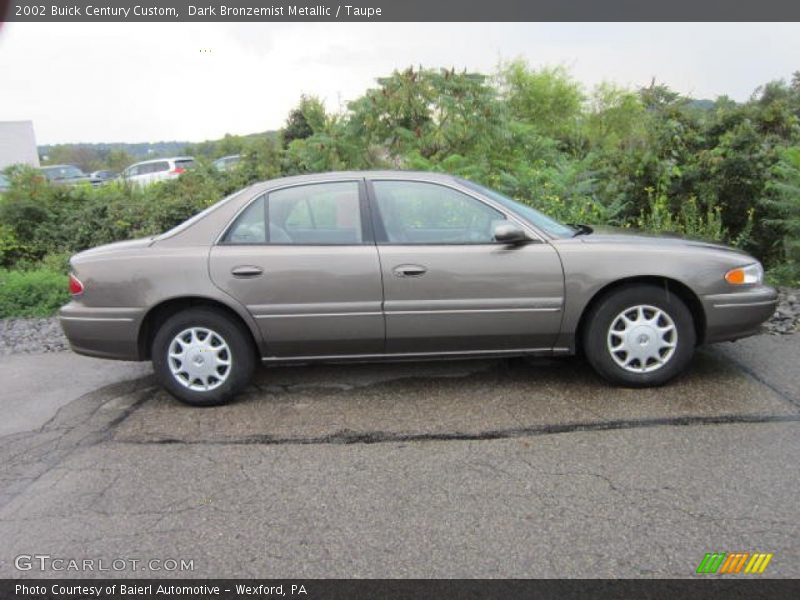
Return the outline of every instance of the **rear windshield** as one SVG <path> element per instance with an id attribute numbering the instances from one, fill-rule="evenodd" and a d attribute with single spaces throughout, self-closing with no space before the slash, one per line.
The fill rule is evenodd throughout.
<path id="1" fill-rule="evenodd" d="M 176 168 L 179 168 L 188 169 L 194 166 L 195 161 L 192 159 L 183 159 L 181 160 L 176 160 L 175 163 Z"/>
<path id="2" fill-rule="evenodd" d="M 44 167 L 40 170 L 51 180 L 58 179 L 71 179 L 85 177 L 84 173 L 76 167 L 72 166 L 56 166 L 52 167 Z"/>

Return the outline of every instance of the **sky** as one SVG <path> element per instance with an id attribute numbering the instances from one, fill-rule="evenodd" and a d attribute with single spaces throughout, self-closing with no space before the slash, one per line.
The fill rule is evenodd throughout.
<path id="1" fill-rule="evenodd" d="M 7 23 L 0 30 L 0 120 L 33 120 L 37 143 L 199 141 L 280 128 L 303 93 L 323 97 L 329 110 L 337 110 L 375 84 L 375 79 L 407 66 L 444 67 L 491 73 L 502 62 L 522 57 L 533 67 L 561 65 L 588 90 L 604 80 L 628 87 L 648 85 L 652 78 L 694 98 L 714 98 L 723 94 L 744 102 L 760 84 L 777 79 L 789 79 L 800 67 L 800 23 L 723 24 L 637 23 L 178 23 Z"/>

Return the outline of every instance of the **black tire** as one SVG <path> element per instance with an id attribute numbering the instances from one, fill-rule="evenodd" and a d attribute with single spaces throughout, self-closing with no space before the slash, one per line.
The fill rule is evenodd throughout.
<path id="1" fill-rule="evenodd" d="M 589 312 L 582 340 L 583 348 L 587 359 L 596 372 L 610 382 L 627 387 L 649 387 L 663 385 L 684 371 L 690 362 L 696 345 L 696 334 L 692 315 L 686 305 L 678 296 L 664 288 L 645 284 L 632 284 L 612 291 L 600 299 Z M 674 350 L 660 367 L 654 358 L 645 360 L 645 368 L 654 368 L 647 372 L 634 372 L 619 365 L 608 345 L 611 324 L 618 323 L 624 330 L 625 324 L 617 321 L 617 317 L 628 308 L 639 306 L 654 307 L 664 312 L 673 323 L 676 336 Z M 616 353 L 617 359 L 624 362 L 629 356 L 625 349 Z M 642 369 L 642 361 L 633 358 L 630 369 Z M 662 338 L 672 343 L 671 333 Z M 644 333 L 642 345 L 651 337 Z M 624 336 L 616 336 L 613 340 L 621 342 Z M 646 311 L 644 316 L 656 314 Z M 661 325 L 668 325 L 668 321 L 661 321 Z M 636 312 L 626 315 L 636 317 Z M 670 352 L 664 349 L 664 357 Z"/>
<path id="2" fill-rule="evenodd" d="M 193 308 L 179 312 L 165 321 L 156 333 L 151 349 L 153 366 L 156 376 L 164 388 L 177 399 L 192 406 L 212 406 L 227 403 L 250 383 L 256 364 L 256 354 L 249 334 L 242 325 L 221 312 L 208 308 Z M 217 337 L 227 345 L 228 351 L 217 351 L 214 355 L 230 362 L 229 367 L 219 366 L 222 380 L 214 379 L 216 374 L 206 375 L 205 382 L 214 387 L 207 390 L 192 389 L 178 380 L 188 381 L 190 377 L 188 373 L 173 375 L 170 363 L 169 351 L 179 333 L 199 327 L 197 339 L 204 335 L 203 330 L 209 330 L 217 335 L 210 343 L 218 343 Z M 178 368 L 182 363 L 178 359 L 174 364 Z M 200 385 L 197 379 L 193 385 Z M 197 350 L 195 355 L 203 351 Z M 190 334 L 187 339 L 192 339 Z M 202 356 L 198 359 L 202 362 Z"/>

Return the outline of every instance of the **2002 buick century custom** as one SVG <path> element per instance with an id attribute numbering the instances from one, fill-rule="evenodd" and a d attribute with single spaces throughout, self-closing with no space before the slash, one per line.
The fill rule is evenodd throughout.
<path id="1" fill-rule="evenodd" d="M 161 236 L 101 246 L 78 254 L 71 259 L 70 288 L 74 299 L 60 311 L 61 323 L 76 353 L 122 360 L 152 360 L 157 375 L 168 392 L 191 405 L 210 405 L 228 401 L 247 384 L 259 359 L 263 362 L 519 355 L 568 355 L 581 349 L 597 372 L 609 381 L 626 386 L 648 386 L 666 383 L 688 366 L 696 345 L 751 336 L 774 311 L 777 292 L 762 284 L 762 265 L 745 253 L 724 246 L 672 238 L 626 235 L 561 224 L 492 190 L 449 175 L 406 172 L 342 172 L 286 178 L 256 184 L 230 196 Z"/>

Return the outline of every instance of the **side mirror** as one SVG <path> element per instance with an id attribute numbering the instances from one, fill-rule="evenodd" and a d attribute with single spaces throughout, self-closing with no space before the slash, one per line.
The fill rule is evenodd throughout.
<path id="1" fill-rule="evenodd" d="M 509 244 L 517 244 L 529 241 L 527 234 L 520 228 L 516 225 L 510 222 L 505 222 L 495 226 L 494 231 L 494 238 L 497 242 Z"/>

